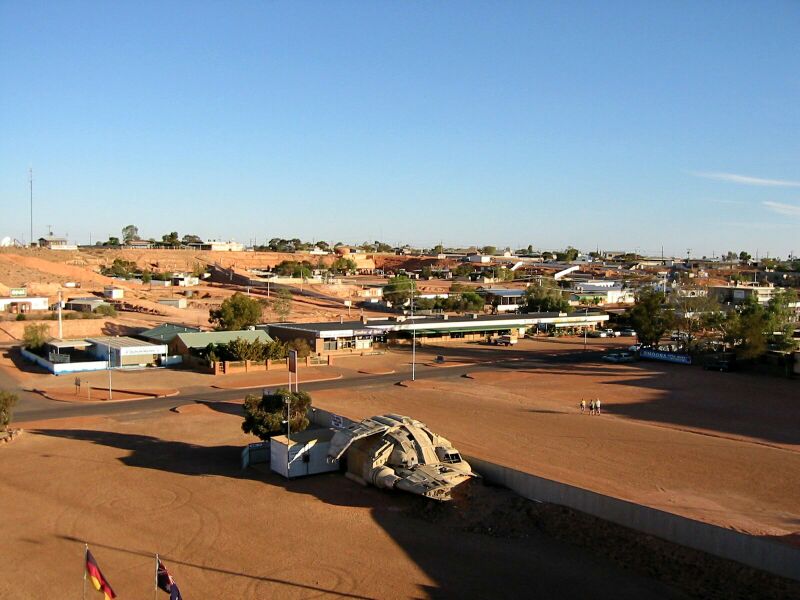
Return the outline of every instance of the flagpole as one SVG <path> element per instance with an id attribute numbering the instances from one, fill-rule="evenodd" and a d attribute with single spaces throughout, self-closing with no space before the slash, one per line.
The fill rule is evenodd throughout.
<path id="1" fill-rule="evenodd" d="M 86 563 L 88 556 L 88 544 L 85 543 L 84 557 L 83 566 L 83 600 L 85 600 L 86 596 L 86 584 L 87 574 Z"/>
<path id="2" fill-rule="evenodd" d="M 155 555 L 155 575 L 154 596 L 154 600 L 158 599 L 157 598 L 158 590 L 158 574 L 159 556 L 157 552 Z"/>

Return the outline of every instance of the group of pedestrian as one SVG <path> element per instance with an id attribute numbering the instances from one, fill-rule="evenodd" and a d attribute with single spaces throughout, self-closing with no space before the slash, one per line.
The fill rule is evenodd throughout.
<path id="1" fill-rule="evenodd" d="M 594 399 L 590 399 L 588 405 L 589 411 L 591 415 L 597 415 L 601 414 L 601 403 L 599 397 Z M 580 403 L 580 409 L 582 413 L 585 413 L 587 409 L 587 403 L 585 399 L 582 399 Z"/>

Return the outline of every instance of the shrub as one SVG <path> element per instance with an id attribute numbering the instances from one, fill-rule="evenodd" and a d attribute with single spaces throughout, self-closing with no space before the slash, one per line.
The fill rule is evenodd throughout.
<path id="1" fill-rule="evenodd" d="M 0 391 L 0 427 L 7 428 L 11 420 L 12 410 L 18 399 L 16 394 L 6 391 Z"/>
<path id="2" fill-rule="evenodd" d="M 26 315 L 21 313 L 16 315 L 16 321 L 25 321 L 26 319 Z"/>
<path id="3" fill-rule="evenodd" d="M 291 392 L 286 389 L 279 389 L 273 394 L 264 394 L 260 397 L 249 393 L 245 398 L 244 407 L 245 416 L 242 425 L 242 431 L 258 436 L 261 440 L 267 440 L 274 435 L 280 434 L 286 430 L 287 408 L 287 399 L 289 400 L 290 410 L 290 428 L 293 433 L 304 430 L 308 427 L 309 421 L 306 415 L 311 403 L 311 396 L 305 391 Z"/>
<path id="4" fill-rule="evenodd" d="M 26 348 L 32 351 L 36 351 L 42 348 L 47 341 L 51 338 L 48 325 L 44 323 L 40 323 L 38 324 L 30 324 L 25 327 L 23 337 L 23 343 Z"/>

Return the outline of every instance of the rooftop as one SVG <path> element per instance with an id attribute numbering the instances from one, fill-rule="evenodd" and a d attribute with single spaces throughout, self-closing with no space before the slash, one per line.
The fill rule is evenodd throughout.
<path id="1" fill-rule="evenodd" d="M 240 338 L 246 341 L 253 341 L 257 339 L 263 342 L 271 342 L 272 338 L 264 330 L 240 330 L 238 331 L 225 331 L 182 333 L 178 333 L 175 337 L 181 341 L 188 348 L 203 348 L 210 344 L 225 344 L 236 339 Z"/>
<path id="2" fill-rule="evenodd" d="M 86 338 L 86 341 L 92 344 L 100 346 L 109 346 L 113 348 L 127 348 L 149 346 L 157 347 L 157 345 L 130 337 L 124 336 L 105 336 L 101 337 Z"/>

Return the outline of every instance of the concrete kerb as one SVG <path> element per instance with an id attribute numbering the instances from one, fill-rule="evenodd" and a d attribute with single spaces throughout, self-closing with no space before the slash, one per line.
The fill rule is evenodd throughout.
<path id="1" fill-rule="evenodd" d="M 133 397 L 114 400 L 96 400 L 92 401 L 83 399 L 72 400 L 49 395 L 48 390 L 33 388 L 26 388 L 25 391 L 29 391 L 40 395 L 53 401 L 73 404 L 77 403 L 90 404 L 100 404 L 119 403 L 145 399 L 174 397 L 180 394 L 181 390 L 170 390 L 169 393 L 163 394 L 152 393 L 142 390 L 132 390 L 112 388 L 112 392 L 135 395 Z M 106 391 L 107 389 L 100 386 L 92 386 L 92 389 Z"/>
<path id="2" fill-rule="evenodd" d="M 233 390 L 241 390 L 263 388 L 270 388 L 279 387 L 284 384 L 288 385 L 288 382 L 284 381 L 285 382 L 270 382 L 251 385 L 235 386 L 230 386 L 212 385 L 211 387 L 218 389 Z M 336 380 L 344 378 L 342 374 L 328 377 L 303 380 L 299 381 L 300 385 L 304 383 L 312 383 Z"/>

